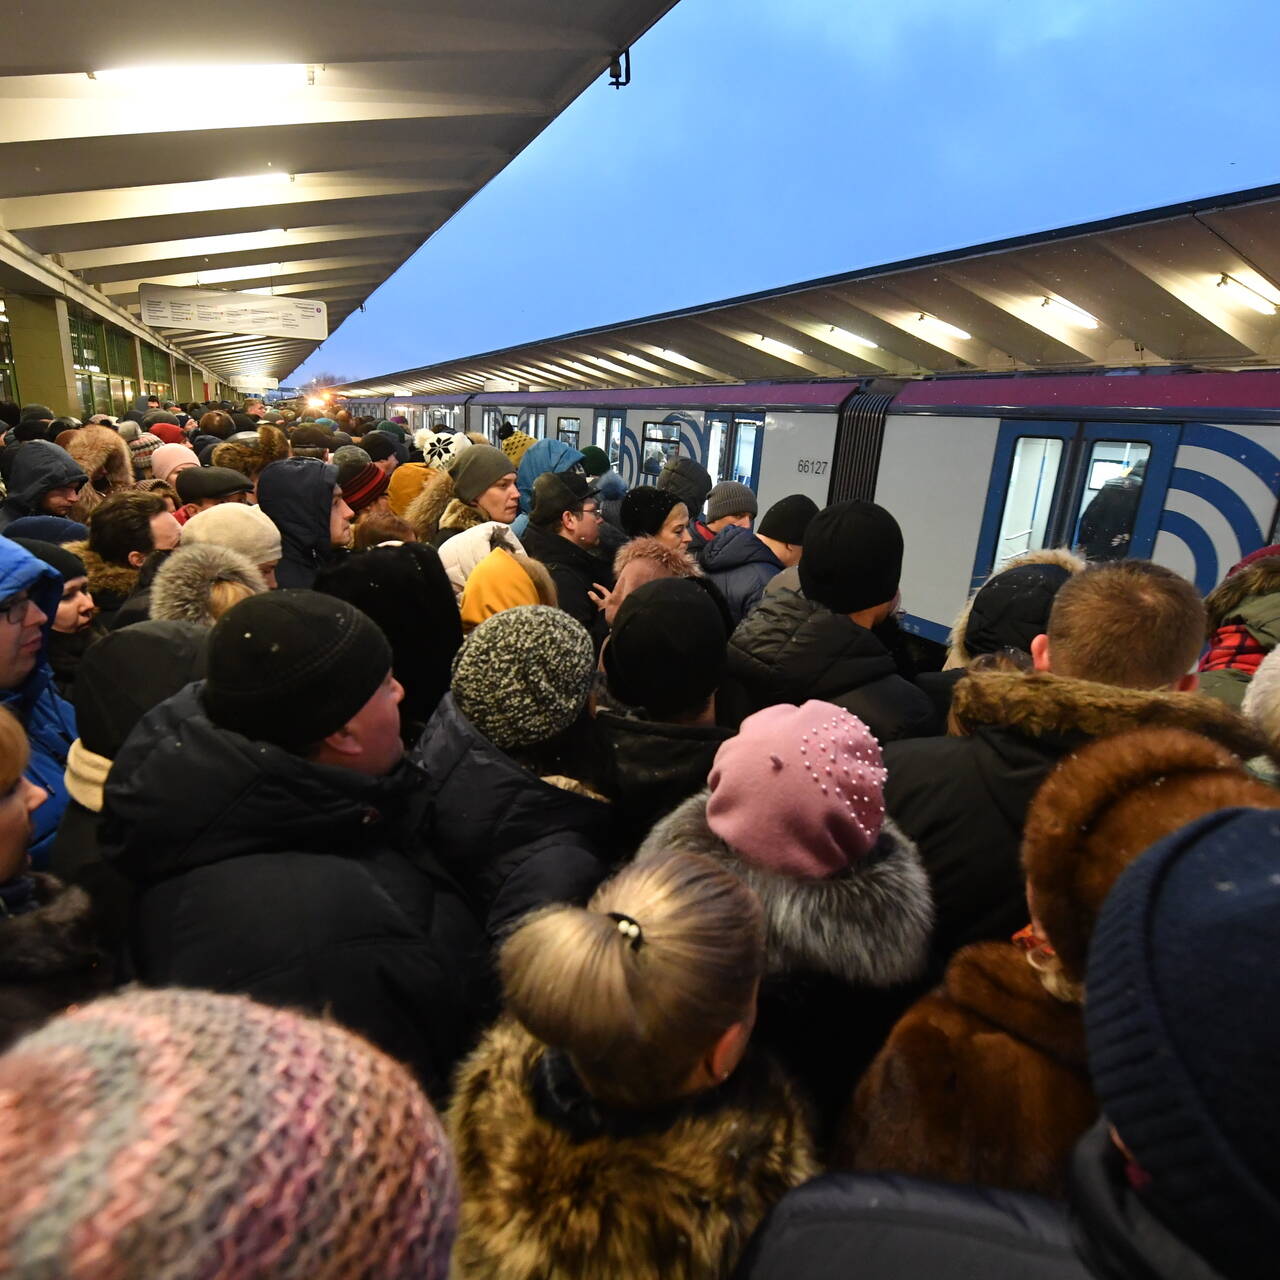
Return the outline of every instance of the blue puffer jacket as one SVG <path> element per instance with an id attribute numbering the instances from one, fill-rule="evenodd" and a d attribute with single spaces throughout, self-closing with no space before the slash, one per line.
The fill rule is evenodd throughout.
<path id="1" fill-rule="evenodd" d="M 764 543 L 747 528 L 730 525 L 720 531 L 698 554 L 699 562 L 706 575 L 721 591 L 727 602 L 735 625 L 743 619 L 759 601 L 767 585 L 784 567 Z"/>
<path id="2" fill-rule="evenodd" d="M 68 799 L 64 779 L 67 752 L 77 735 L 74 709 L 56 693 L 47 659 L 48 637 L 62 592 L 62 580 L 55 570 L 7 538 L 0 538 L 0 600 L 6 600 L 25 589 L 47 617 L 45 636 L 34 670 L 15 688 L 0 691 L 0 700 L 19 718 L 26 730 L 30 745 L 30 761 L 25 776 L 48 792 L 48 799 L 32 813 L 32 840 L 30 848 L 34 869 L 43 870 L 48 862 L 49 850 Z"/>
<path id="3" fill-rule="evenodd" d="M 583 454 L 577 449 L 560 440 L 547 439 L 538 441 L 524 453 L 517 470 L 517 485 L 520 496 L 520 514 L 512 525 L 512 529 L 517 537 L 522 537 L 528 522 L 528 514 L 532 509 L 534 485 L 539 476 L 548 472 L 560 473 L 569 470 L 582 463 Z"/>
<path id="4" fill-rule="evenodd" d="M 311 588 L 320 568 L 336 558 L 330 539 L 330 513 L 338 472 L 334 465 L 310 458 L 289 458 L 271 463 L 262 471 L 258 486 L 258 500 L 262 511 L 273 521 L 280 533 L 283 553 L 276 570 L 277 584 L 282 588 Z"/>

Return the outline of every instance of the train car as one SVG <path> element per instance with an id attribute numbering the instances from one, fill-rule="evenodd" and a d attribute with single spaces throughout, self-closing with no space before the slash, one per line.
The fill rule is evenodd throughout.
<path id="1" fill-rule="evenodd" d="M 903 526 L 907 549 L 902 592 L 906 627 L 927 640 L 943 641 L 968 592 L 1008 558 L 1033 548 L 1074 545 L 1094 558 L 1149 557 L 1184 574 L 1207 593 L 1239 558 L 1274 538 L 1280 480 L 1280 371 L 1201 372 L 1148 369 L 1131 373 L 941 377 L 901 382 L 882 379 L 760 383 L 632 390 L 419 396 L 352 402 L 353 411 L 404 416 L 416 427 L 480 431 L 494 439 L 505 422 L 533 435 L 601 446 L 629 485 L 653 483 L 664 459 L 678 454 L 698 459 L 716 479 L 737 479 L 757 490 L 762 510 L 787 493 L 804 492 L 820 504 L 851 497 L 874 499 L 893 511 Z"/>

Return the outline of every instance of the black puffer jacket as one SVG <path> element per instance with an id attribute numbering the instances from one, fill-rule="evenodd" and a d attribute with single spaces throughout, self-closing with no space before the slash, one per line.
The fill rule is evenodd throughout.
<path id="1" fill-rule="evenodd" d="M 8 473 L 7 489 L 8 495 L 0 507 L 0 530 L 22 516 L 42 514 L 41 501 L 51 489 L 68 486 L 81 486 L 87 479 L 85 471 L 64 449 L 48 441 L 36 440 L 12 447 L 15 455 Z"/>
<path id="2" fill-rule="evenodd" d="M 611 807 L 599 799 L 542 780 L 501 751 L 472 725 L 449 694 L 442 700 L 414 755 L 426 775 L 425 845 L 456 878 L 494 941 L 505 935 L 511 925 L 529 911 L 559 901 L 584 904 L 611 868 Z"/>
<path id="3" fill-rule="evenodd" d="M 856 714 L 882 743 L 934 733 L 939 729 L 930 699 L 900 673 L 894 657 L 877 634 L 792 591 L 766 597 L 734 631 L 728 647 L 729 672 L 745 686 L 753 711 L 781 703 L 800 705 L 811 698 L 831 702 Z"/>
<path id="4" fill-rule="evenodd" d="M 736 1280 L 899 1280 L 918 1277 L 939 1280 L 1087 1280 L 1090 1274 L 1076 1257 L 1063 1207 L 1033 1195 L 932 1183 L 891 1175 L 829 1174 L 784 1195 L 762 1225 L 736 1274 Z"/>
<path id="5" fill-rule="evenodd" d="M 327 1013 L 411 1066 L 439 1099 L 454 1065 L 469 1048 L 488 1011 L 486 950 L 478 923 L 452 884 L 414 840 L 422 778 L 408 762 L 383 779 L 307 763 L 295 755 L 215 726 L 203 713 L 196 684 L 164 702 L 142 720 L 116 758 L 104 793 L 103 852 L 138 888 L 130 943 L 134 968 L 143 982 L 243 993 L 268 1003 Z"/>
<path id="6" fill-rule="evenodd" d="M 614 586 L 614 575 L 609 563 L 601 557 L 559 536 L 530 524 L 521 535 L 521 541 L 528 555 L 544 563 L 556 585 L 559 607 L 576 619 L 591 633 L 598 651 L 608 630 L 602 612 L 591 598 L 590 591 L 597 584 L 608 590 Z"/>
<path id="7" fill-rule="evenodd" d="M 698 552 L 699 563 L 707 576 L 721 592 L 727 602 L 734 624 L 741 622 L 760 600 L 768 584 L 784 567 L 767 545 L 746 528 L 728 525 Z"/>

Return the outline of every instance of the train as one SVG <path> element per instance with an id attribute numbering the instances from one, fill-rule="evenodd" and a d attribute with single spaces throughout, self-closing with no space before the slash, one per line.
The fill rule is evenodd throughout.
<path id="1" fill-rule="evenodd" d="M 736 479 L 757 491 L 761 511 L 786 494 L 806 493 L 820 505 L 849 498 L 873 499 L 897 515 L 907 546 L 902 581 L 903 625 L 913 634 L 941 644 L 969 592 L 1012 556 L 1043 547 L 1075 545 L 1096 558 L 1145 557 L 1177 570 L 1207 593 L 1242 556 L 1275 540 L 1280 486 L 1280 370 L 1205 371 L 1147 368 L 1082 374 L 963 375 L 910 380 L 874 378 L 582 391 L 515 392 L 346 398 L 353 413 L 404 417 L 413 429 L 481 432 L 493 441 L 506 423 L 533 436 L 602 447 L 627 485 L 653 483 L 665 460 L 678 455 L 696 458 L 716 480 Z"/>

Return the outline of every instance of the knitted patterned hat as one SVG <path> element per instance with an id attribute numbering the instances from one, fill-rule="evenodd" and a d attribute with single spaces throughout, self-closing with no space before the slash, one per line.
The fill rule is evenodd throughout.
<path id="1" fill-rule="evenodd" d="M 439 432 L 423 429 L 415 434 L 414 443 L 422 452 L 425 465 L 438 470 L 448 470 L 463 450 L 471 447 L 471 441 L 462 433 Z"/>
<path id="2" fill-rule="evenodd" d="M 460 710 L 483 735 L 504 751 L 549 741 L 573 724 L 585 705 L 592 686 L 595 664 L 594 645 L 584 626 L 558 608 L 536 605 L 508 609 L 487 619 L 470 634 L 454 661 L 452 691 Z"/>
<path id="3" fill-rule="evenodd" d="M 151 456 L 165 443 L 151 433 L 144 433 L 128 443 L 135 473 L 141 478 L 151 474 Z"/>
<path id="4" fill-rule="evenodd" d="M 737 735 L 718 749 L 708 782 L 711 791 L 706 810 L 707 825 L 748 863 L 781 875 L 807 879 L 825 878 L 843 870 L 869 852 L 877 843 L 885 814 L 882 792 L 885 776 L 879 744 L 864 723 L 845 709 L 813 699 L 800 706 L 778 705 L 748 716 Z"/>
<path id="5" fill-rule="evenodd" d="M 138 990 L 83 1006 L 24 1039 L 0 1061 L 0 1161 L 12 1190 L 0 1215 L 0 1271 L 9 1276 L 145 1276 L 157 1280 L 270 1276 L 278 1280 L 445 1280 L 455 1227 L 457 1191 L 450 1152 L 440 1121 L 407 1069 L 344 1028 L 235 997 L 171 989 Z"/>
<path id="6" fill-rule="evenodd" d="M 339 471 L 340 486 L 344 499 L 355 514 L 359 514 L 385 494 L 389 484 L 389 477 L 385 471 L 370 462 L 356 469 L 353 464 L 348 464 L 354 469 L 345 476 Z"/>
<path id="7" fill-rule="evenodd" d="M 517 467 L 526 452 L 536 443 L 535 439 L 522 431 L 516 430 L 502 442 L 501 449 Z"/>

